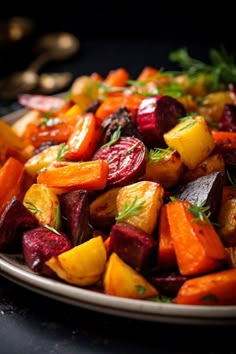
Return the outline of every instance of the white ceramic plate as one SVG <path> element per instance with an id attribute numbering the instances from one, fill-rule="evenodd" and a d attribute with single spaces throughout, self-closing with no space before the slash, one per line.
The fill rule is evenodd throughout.
<path id="1" fill-rule="evenodd" d="M 106 295 L 82 288 L 63 283 L 63 282 L 47 278 L 34 273 L 26 266 L 23 263 L 20 255 L 11 255 L 0 252 L 0 274 L 14 282 L 24 287 L 48 297 L 56 299 L 62 302 L 100 312 L 133 319 L 170 323 L 212 325 L 236 325 L 236 306 L 203 306 L 181 305 L 166 303 L 159 303 L 150 301 L 127 299 Z M 23 109 L 4 117 L 5 120 L 12 123 L 27 111 Z"/>

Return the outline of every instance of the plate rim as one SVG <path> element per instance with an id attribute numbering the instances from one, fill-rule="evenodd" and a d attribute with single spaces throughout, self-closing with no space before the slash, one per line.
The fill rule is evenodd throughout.
<path id="1" fill-rule="evenodd" d="M 21 286 L 40 294 L 57 300 L 66 303 L 91 310 L 122 317 L 132 318 L 138 320 L 146 320 L 156 322 L 161 322 L 181 324 L 212 325 L 236 325 L 236 306 L 226 305 L 228 306 L 186 305 L 154 302 L 150 301 L 124 298 L 100 293 L 55 279 L 45 277 L 32 271 L 25 265 L 19 265 L 14 258 L 17 255 L 0 252 L 0 275 Z M 2 117 L 2 119 L 11 124 L 29 111 L 27 108 L 22 108 Z M 66 95 L 63 92 L 61 96 Z"/>

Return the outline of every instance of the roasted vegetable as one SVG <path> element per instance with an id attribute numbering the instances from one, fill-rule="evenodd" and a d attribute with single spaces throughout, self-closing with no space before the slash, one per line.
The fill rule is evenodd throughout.
<path id="1" fill-rule="evenodd" d="M 4 209 L 0 218 L 0 250 L 10 252 L 22 252 L 22 238 L 23 232 L 27 230 L 32 229 L 38 226 L 38 221 L 35 217 L 16 197 L 12 197 L 12 199 L 8 203 L 5 209 Z"/>
<path id="2" fill-rule="evenodd" d="M 90 239 L 92 235 L 89 225 L 89 210 L 88 191 L 84 190 L 77 190 L 62 194 L 60 197 L 61 221 L 62 221 L 62 230 L 68 237 L 70 239 L 73 246 L 76 246 Z"/>
<path id="3" fill-rule="evenodd" d="M 124 262 L 116 253 L 112 253 L 109 258 L 105 273 L 103 282 L 104 288 L 105 293 L 110 295 L 128 298 L 139 299 L 143 299 L 155 296 L 159 294 L 158 290 L 152 285 L 140 274 L 131 267 Z"/>
<path id="4" fill-rule="evenodd" d="M 224 175 L 220 172 L 213 172 L 208 175 L 200 177 L 178 188 L 175 194 L 175 198 L 182 200 L 187 200 L 193 204 L 204 205 L 209 207 L 210 215 L 210 220 L 216 221 L 218 216 L 219 210 L 219 205 L 221 205 L 223 188 L 224 182 Z"/>
<path id="5" fill-rule="evenodd" d="M 164 133 L 164 139 L 166 143 L 169 147 L 178 151 L 184 164 L 190 169 L 196 168 L 196 166 L 207 158 L 213 150 L 215 146 L 215 143 L 210 130 L 208 124 L 203 116 L 195 116 L 188 119 L 183 120 L 168 131 Z"/>
<path id="6" fill-rule="evenodd" d="M 141 181 L 126 186 L 121 188 L 117 196 L 117 204 L 118 214 L 116 218 L 117 221 L 122 221 L 132 225 L 140 229 L 149 234 L 152 234 L 157 224 L 158 217 L 161 206 L 163 204 L 164 190 L 161 185 L 155 182 L 147 181 Z"/>
<path id="7" fill-rule="evenodd" d="M 139 178 L 143 176 L 145 168 L 146 156 L 146 148 L 142 141 L 134 137 L 121 137 L 116 141 L 112 144 L 102 146 L 95 154 L 93 157 L 93 160 L 106 160 L 109 166 L 109 170 L 107 180 L 107 187 L 123 186 L 129 183 L 136 182 Z"/>
<path id="8" fill-rule="evenodd" d="M 156 97 L 152 97 L 144 98 L 141 103 L 138 110 L 137 118 L 137 122 L 138 128 L 141 133 L 143 137 L 144 143 L 149 147 L 166 147 L 166 142 L 163 137 L 163 134 L 167 132 L 171 129 L 177 124 L 178 120 L 186 115 L 186 111 L 183 105 L 173 97 L 160 95 Z"/>
<path id="9" fill-rule="evenodd" d="M 228 200 L 223 204 L 221 206 L 219 214 L 218 221 L 219 226 L 217 230 L 223 242 L 226 247 L 232 246 L 236 246 L 236 198 L 233 198 Z"/>
<path id="10" fill-rule="evenodd" d="M 69 283 L 74 284 L 80 286 L 86 286 L 94 284 L 101 278 L 105 270 L 106 262 L 107 257 L 105 247 L 101 236 L 97 236 L 80 245 L 76 246 L 69 250 L 60 254 L 49 259 L 46 263 L 53 271 L 55 271 L 59 278 L 61 278 Z"/>
<path id="11" fill-rule="evenodd" d="M 115 224 L 111 229 L 110 233 L 110 237 L 109 252 L 115 252 L 123 261 L 129 265 L 134 269 L 139 272 L 144 273 L 149 269 L 156 259 L 157 243 L 152 236 L 132 225 L 125 223 L 120 222 Z"/>
<path id="12" fill-rule="evenodd" d="M 30 269 L 34 271 L 47 276 L 54 277 L 55 273 L 44 263 L 50 258 L 68 250 L 72 247 L 71 243 L 65 234 L 57 232 L 44 226 L 41 226 L 24 232 L 22 238 L 22 249 L 25 260 Z"/>

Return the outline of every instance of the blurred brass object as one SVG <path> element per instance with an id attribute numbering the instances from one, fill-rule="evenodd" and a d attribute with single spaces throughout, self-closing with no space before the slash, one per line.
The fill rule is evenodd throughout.
<path id="1" fill-rule="evenodd" d="M 26 70 L 15 72 L 0 80 L 0 98 L 6 100 L 16 99 L 19 94 L 24 93 L 28 93 L 34 91 L 47 94 L 55 92 L 64 88 L 69 84 L 72 79 L 72 74 L 67 72 L 57 73 L 46 73 L 40 74 L 38 73 L 42 66 L 51 61 L 59 61 L 66 60 L 77 52 L 80 47 L 80 42 L 73 34 L 65 32 L 60 32 L 56 33 L 48 33 L 39 38 L 35 46 L 35 50 L 39 53 L 35 60 L 30 64 Z"/>
<path id="2" fill-rule="evenodd" d="M 32 20 L 30 18 L 24 17 L 19 17 L 15 16 L 17 17 L 12 17 L 7 19 L 1 20 L 0 21 L 0 45 L 18 41 L 22 40 L 25 37 L 31 34 L 34 28 L 34 24 Z"/>

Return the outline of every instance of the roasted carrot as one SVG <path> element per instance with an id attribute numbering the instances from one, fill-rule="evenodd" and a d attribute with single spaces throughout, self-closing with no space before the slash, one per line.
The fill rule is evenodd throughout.
<path id="1" fill-rule="evenodd" d="M 138 81 L 143 81 L 154 78 L 159 72 L 160 71 L 155 68 L 150 66 L 145 66 L 139 74 L 137 78 Z"/>
<path id="2" fill-rule="evenodd" d="M 222 131 L 211 130 L 213 131 L 211 132 L 214 140 L 216 144 L 216 149 L 220 151 L 235 149 L 236 149 L 236 132 Z"/>
<path id="3" fill-rule="evenodd" d="M 173 300 L 174 303 L 179 304 L 204 305 L 236 305 L 236 269 L 227 269 L 229 270 L 224 270 L 187 280 L 184 283 L 179 290 L 177 296 Z"/>
<path id="4" fill-rule="evenodd" d="M 160 213 L 158 232 L 158 237 L 159 241 L 158 246 L 158 266 L 162 269 L 172 269 L 177 268 L 177 263 L 175 251 L 173 243 L 170 232 L 170 229 L 167 216 L 167 208 L 165 203 L 161 208 Z"/>
<path id="5" fill-rule="evenodd" d="M 99 73 L 95 72 L 94 72 L 89 76 L 96 82 L 103 81 L 104 79 Z"/>
<path id="6" fill-rule="evenodd" d="M 83 116 L 81 116 L 76 125 L 66 144 L 67 148 L 67 152 L 65 157 L 70 160 L 87 160 L 91 158 L 97 146 L 102 133 L 101 126 L 98 124 L 96 116 L 92 113 L 88 113 Z"/>
<path id="7" fill-rule="evenodd" d="M 72 163 L 62 167 L 54 168 L 43 171 L 39 173 L 37 179 L 37 183 L 41 183 L 47 185 L 48 187 L 68 189 L 72 190 L 77 189 L 97 190 L 104 189 L 106 185 L 107 181 L 108 169 L 108 163 L 104 160 L 93 160 L 95 161 L 79 162 Z"/>
<path id="8" fill-rule="evenodd" d="M 8 158 L 8 159 L 0 170 L 0 214 L 2 213 L 7 204 L 11 199 L 14 196 L 18 197 L 20 195 L 21 189 L 21 184 L 23 179 L 24 173 L 24 167 L 23 163 L 12 157 Z"/>
<path id="9" fill-rule="evenodd" d="M 191 204 L 186 201 L 177 200 L 167 205 L 167 216 L 170 228 L 170 231 L 174 246 L 180 273 L 184 275 L 200 275 L 217 269 L 225 263 L 227 259 L 227 255 L 222 242 L 219 236 L 216 232 L 212 224 L 207 219 L 203 221 L 197 219 L 190 211 Z"/>
<path id="10" fill-rule="evenodd" d="M 104 121 L 108 115 L 109 115 L 117 110 L 121 107 L 126 107 L 131 113 L 132 118 L 135 119 L 137 112 L 137 111 L 142 100 L 142 97 L 138 95 L 130 95 L 120 94 L 120 95 L 108 97 L 103 102 L 99 107 L 96 112 L 96 116 L 100 121 Z"/>
<path id="11" fill-rule="evenodd" d="M 109 86 L 112 87 L 122 87 L 126 85 L 127 81 L 130 77 L 130 76 L 127 70 L 123 68 L 117 68 L 119 69 L 112 70 L 110 71 L 103 81 L 104 84 Z"/>
<path id="12" fill-rule="evenodd" d="M 223 205 L 227 200 L 233 199 L 231 198 L 236 198 L 236 188 L 232 185 L 225 185 L 224 187 L 223 185 L 222 200 L 221 204 Z"/>

